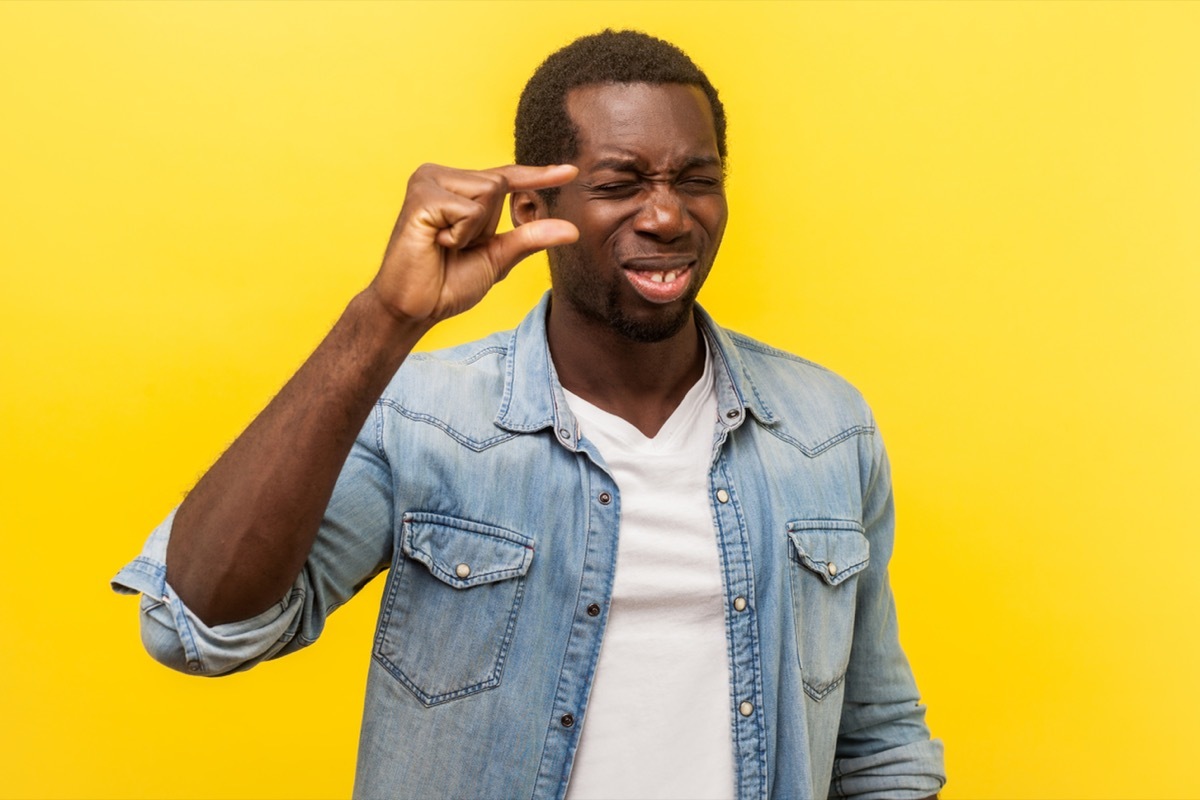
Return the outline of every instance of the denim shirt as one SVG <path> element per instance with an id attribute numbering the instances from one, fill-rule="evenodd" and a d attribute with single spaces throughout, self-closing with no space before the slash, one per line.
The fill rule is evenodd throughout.
<path id="1" fill-rule="evenodd" d="M 165 552 L 173 515 L 154 531 L 141 554 L 113 579 L 116 591 L 141 593 L 142 640 L 155 658 L 176 669 L 205 676 L 230 673 L 308 645 L 320 635 L 326 616 L 377 574 L 388 570 L 372 652 L 355 785 L 355 797 L 563 798 L 568 782 L 603 637 L 616 562 L 621 496 L 597 450 L 579 434 L 550 359 L 544 330 L 549 294 L 514 331 L 435 353 L 411 355 L 372 411 L 345 464 L 310 556 L 288 595 L 271 609 L 247 621 L 208 627 L 180 602 L 165 578 Z M 714 351 L 719 416 L 713 434 L 708 500 L 716 532 L 726 604 L 725 628 L 731 681 L 728 700 L 738 798 L 919 798 L 934 794 L 944 784 L 941 743 L 930 738 L 913 678 L 901 648 L 887 568 L 893 545 L 893 505 L 888 463 L 870 411 L 857 391 L 828 370 L 716 326 L 702 310 L 697 315 Z"/>

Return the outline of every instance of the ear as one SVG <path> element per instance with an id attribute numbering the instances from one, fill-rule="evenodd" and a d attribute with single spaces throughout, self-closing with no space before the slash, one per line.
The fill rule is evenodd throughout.
<path id="1" fill-rule="evenodd" d="M 546 204 L 542 197 L 534 190 L 520 190 L 512 193 L 509 198 L 511 219 L 514 227 L 539 219 L 549 218 L 550 215 Z"/>

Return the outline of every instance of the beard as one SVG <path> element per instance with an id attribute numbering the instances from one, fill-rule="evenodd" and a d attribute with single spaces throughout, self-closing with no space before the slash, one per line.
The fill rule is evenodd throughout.
<path id="1" fill-rule="evenodd" d="M 625 313 L 618 302 L 619 291 L 615 285 L 610 288 L 608 296 L 608 313 L 605 321 L 615 332 L 637 343 L 652 343 L 666 340 L 681 331 L 692 319 L 692 312 L 698 287 L 689 286 L 678 307 L 668 310 L 664 308 L 663 313 L 648 319 L 636 319 Z"/>
<path id="2" fill-rule="evenodd" d="M 647 314 L 634 314 L 626 307 L 628 290 L 623 292 L 623 279 L 614 273 L 611 281 L 602 279 L 600 271 L 587 265 L 570 246 L 556 248 L 551 257 L 551 272 L 554 297 L 567 303 L 583 316 L 610 329 L 624 338 L 637 343 L 653 343 L 666 340 L 680 332 L 692 319 L 696 297 L 707 275 L 709 266 L 696 263 L 691 280 L 683 296 L 672 304 L 660 307 Z"/>

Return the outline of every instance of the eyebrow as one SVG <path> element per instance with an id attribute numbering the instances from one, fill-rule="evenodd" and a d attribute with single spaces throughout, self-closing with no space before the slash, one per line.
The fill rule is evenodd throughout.
<path id="1" fill-rule="evenodd" d="M 636 172 L 641 172 L 639 161 L 635 158 L 623 157 L 610 157 L 598 161 L 591 166 L 589 171 L 599 171 L 606 170 Z M 684 172 L 688 169 L 722 165 L 720 158 L 715 156 L 689 156 L 684 161 L 679 170 Z"/>

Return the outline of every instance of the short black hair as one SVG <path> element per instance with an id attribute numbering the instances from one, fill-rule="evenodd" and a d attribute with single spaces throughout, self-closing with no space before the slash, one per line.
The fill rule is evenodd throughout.
<path id="1" fill-rule="evenodd" d="M 566 99 L 570 90 L 587 85 L 614 83 L 681 84 L 696 86 L 704 92 L 711 106 L 719 154 L 723 162 L 726 157 L 726 117 L 717 91 L 702 70 L 677 46 L 639 31 L 606 31 L 579 38 L 546 58 L 526 84 L 519 100 L 515 123 L 515 157 L 518 164 L 540 166 L 570 162 L 578 153 L 578 133 L 567 112 Z M 556 192 L 546 192 L 550 200 Z"/>

